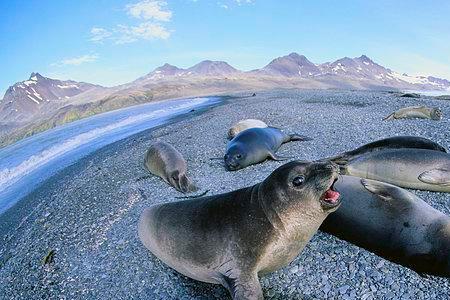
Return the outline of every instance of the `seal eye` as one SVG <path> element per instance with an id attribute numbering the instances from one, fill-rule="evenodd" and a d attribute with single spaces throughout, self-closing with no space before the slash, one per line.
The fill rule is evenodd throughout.
<path id="1" fill-rule="evenodd" d="M 298 186 L 297 187 L 302 185 L 304 183 L 305 179 L 306 178 L 302 175 L 295 177 L 292 182 L 294 186 Z"/>
<path id="2" fill-rule="evenodd" d="M 242 157 L 242 155 L 241 154 L 237 154 L 236 157 L 237 159 L 241 159 Z"/>

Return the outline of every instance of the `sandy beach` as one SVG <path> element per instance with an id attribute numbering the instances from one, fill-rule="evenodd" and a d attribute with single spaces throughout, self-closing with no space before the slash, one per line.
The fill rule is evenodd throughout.
<path id="1" fill-rule="evenodd" d="M 420 99 L 402 98 L 388 92 L 293 90 L 258 91 L 256 97 L 231 98 L 222 105 L 178 119 L 165 126 L 143 132 L 105 147 L 86 157 L 52 177 L 0 218 L 2 238 L 0 245 L 0 299 L 15 299 L 229 299 L 227 291 L 221 286 L 197 282 L 179 274 L 163 264 L 140 243 L 137 236 L 137 221 L 144 208 L 156 203 L 175 201 L 182 195 L 158 178 L 150 175 L 143 167 L 143 155 L 152 141 L 161 140 L 171 143 L 183 154 L 188 163 L 189 174 L 202 191 L 209 190 L 208 195 L 218 194 L 258 183 L 284 162 L 267 161 L 236 172 L 226 172 L 221 160 L 210 159 L 224 156 L 228 128 L 235 122 L 247 118 L 257 118 L 288 133 L 294 132 L 311 137 L 312 141 L 287 143 L 280 148 L 278 154 L 304 160 L 313 160 L 330 156 L 380 138 L 398 135 L 415 135 L 429 138 L 450 149 L 450 102 L 425 97 Z M 273 299 L 448 299 L 450 280 L 431 276 L 422 277 L 413 271 L 380 258 L 371 253 L 319 231 L 298 258 L 288 266 L 261 279 L 265 297 Z M 382 118 L 400 107 L 423 104 L 440 107 L 445 115 L 441 121 L 421 120 L 403 120 L 383 122 Z M 450 215 L 450 198 L 449 194 L 418 191 L 413 191 L 438 210 Z M 49 265 L 42 262 L 51 250 L 54 255 Z"/>

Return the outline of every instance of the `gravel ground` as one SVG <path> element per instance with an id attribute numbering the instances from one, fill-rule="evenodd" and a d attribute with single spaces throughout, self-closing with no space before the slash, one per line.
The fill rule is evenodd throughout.
<path id="1" fill-rule="evenodd" d="M 210 190 L 209 194 L 221 193 L 257 183 L 283 163 L 270 161 L 235 172 L 226 172 L 221 161 L 209 159 L 222 156 L 226 145 L 226 132 L 232 123 L 245 118 L 259 118 L 288 132 L 295 132 L 315 138 L 309 142 L 293 142 L 282 146 L 278 153 L 308 160 L 323 158 L 380 138 L 397 135 L 417 135 L 429 138 L 450 149 L 450 102 L 427 99 L 408 99 L 381 92 L 279 90 L 259 93 L 256 97 L 230 101 L 205 113 L 153 130 L 147 131 L 104 148 L 60 172 L 23 201 L 28 204 L 15 209 L 28 216 L 12 223 L 0 246 L 0 298 L 7 299 L 53 298 L 68 299 L 229 299 L 226 290 L 220 286 L 198 282 L 182 276 L 164 265 L 141 245 L 137 237 L 137 221 L 144 208 L 155 203 L 173 201 L 180 194 L 157 178 L 149 176 L 143 167 L 143 154 L 152 141 L 159 139 L 171 143 L 183 153 L 188 162 L 190 175 L 203 190 Z M 272 299 L 448 299 L 450 291 L 450 279 L 422 276 L 408 269 L 389 262 L 366 251 L 324 233 L 318 232 L 299 257 L 288 266 L 261 279 L 265 297 Z M 405 120 L 382 122 L 381 118 L 402 106 L 424 104 L 442 107 L 444 118 L 441 122 L 426 120 Z M 443 193 L 417 192 L 430 205 L 450 215 L 449 196 Z M 51 249 L 55 252 L 51 263 L 43 265 L 42 261 Z"/>

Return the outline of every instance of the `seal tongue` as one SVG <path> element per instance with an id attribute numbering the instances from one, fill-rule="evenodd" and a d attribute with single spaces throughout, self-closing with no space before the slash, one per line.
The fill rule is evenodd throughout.
<path id="1" fill-rule="evenodd" d="M 326 191 L 324 196 L 324 200 L 331 203 L 334 203 L 338 201 L 340 195 L 339 192 L 335 191 L 334 191 L 331 189 L 330 189 Z"/>

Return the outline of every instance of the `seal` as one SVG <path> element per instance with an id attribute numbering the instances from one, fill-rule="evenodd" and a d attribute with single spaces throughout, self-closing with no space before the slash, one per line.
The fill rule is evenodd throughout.
<path id="1" fill-rule="evenodd" d="M 413 106 L 409 107 L 403 108 L 392 113 L 382 120 L 405 119 L 417 118 L 426 119 L 437 120 L 441 120 L 442 116 L 442 111 L 438 108 L 432 108 L 424 106 Z"/>
<path id="2" fill-rule="evenodd" d="M 353 159 L 348 160 L 347 162 L 335 161 L 340 164 L 342 174 L 349 175 L 391 183 L 401 187 L 441 192 L 450 192 L 450 154 L 443 152 L 424 149 L 416 149 L 407 148 L 403 149 L 392 149 L 381 151 L 372 152 L 357 156 Z"/>
<path id="3" fill-rule="evenodd" d="M 272 272 L 288 264 L 299 254 L 315 233 L 324 219 L 332 212 L 336 210 L 340 204 L 339 195 L 332 187 L 338 176 L 338 166 L 327 161 L 315 162 L 292 161 L 278 168 L 262 182 L 253 186 L 214 196 L 155 205 L 148 208 L 141 215 L 138 227 L 138 233 L 143 245 L 167 265 L 182 274 L 196 280 L 223 285 L 230 293 L 234 299 L 264 299 L 258 276 Z"/>
<path id="4" fill-rule="evenodd" d="M 269 126 L 264 122 L 260 120 L 254 119 L 246 119 L 238 122 L 231 127 L 228 132 L 228 138 L 229 140 L 233 139 L 236 135 L 245 130 L 251 128 L 265 128 Z"/>
<path id="5" fill-rule="evenodd" d="M 167 183 L 179 191 L 185 193 L 197 191 L 198 189 L 187 176 L 187 165 L 185 160 L 181 154 L 170 144 L 163 142 L 156 142 L 150 146 L 145 155 L 144 163 L 149 172 L 162 178 Z"/>
<path id="6" fill-rule="evenodd" d="M 450 217 L 432 207 L 414 194 L 396 186 L 377 181 L 342 175 L 335 184 L 335 188 L 341 195 L 342 203 L 339 209 L 334 213 L 329 215 L 319 229 L 365 249 L 377 255 L 396 263 L 409 268 L 419 273 L 445 277 L 450 277 Z"/>
<path id="7" fill-rule="evenodd" d="M 288 157 L 282 157 L 275 154 L 276 152 L 282 144 L 292 141 L 306 141 L 311 140 L 309 137 L 301 136 L 297 134 L 285 134 L 280 129 L 272 127 L 265 128 L 252 128 L 245 130 L 240 133 L 228 143 L 224 159 L 226 168 L 231 171 L 239 170 L 253 164 L 256 164 L 262 162 L 268 158 L 275 160 L 285 160 L 290 158 Z"/>
<path id="8" fill-rule="evenodd" d="M 409 148 L 424 149 L 433 150 L 437 151 L 446 152 L 445 148 L 437 143 L 425 138 L 416 136 L 395 136 L 375 141 L 364 145 L 354 150 L 348 151 L 331 158 L 329 159 L 335 162 L 341 164 L 347 163 L 349 159 L 354 159 L 358 156 L 369 153 L 389 149 Z"/>

